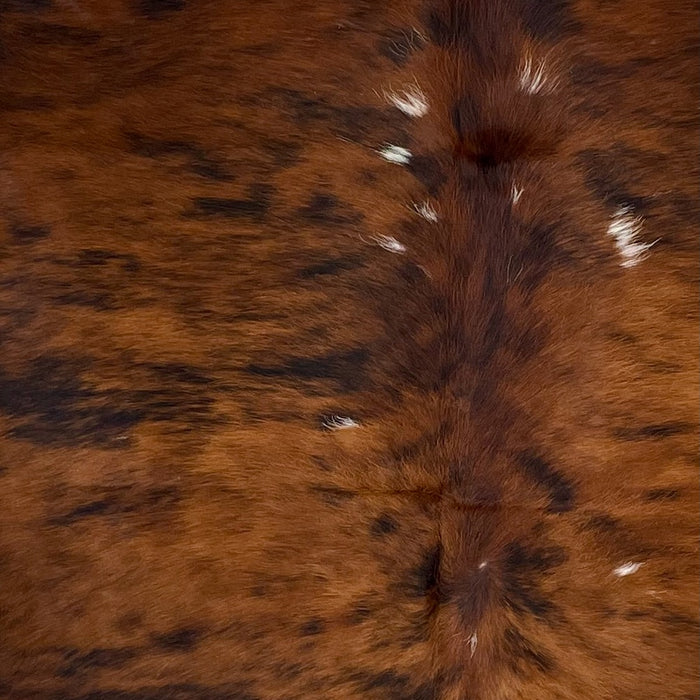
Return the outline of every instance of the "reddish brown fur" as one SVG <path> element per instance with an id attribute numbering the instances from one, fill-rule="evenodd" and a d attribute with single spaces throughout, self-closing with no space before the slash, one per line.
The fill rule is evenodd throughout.
<path id="1" fill-rule="evenodd" d="M 688 0 L 470 0 L 215 3 L 204 0 L 0 0 L 0 343 L 0 697 L 80 700 L 241 700 L 387 698 L 422 700 L 684 699 L 697 698 L 697 376 L 697 7 Z M 642 241 L 658 241 L 639 265 L 626 270 L 606 230 L 614 213 L 625 206 L 643 219 Z M 390 105 L 382 93 L 416 81 L 429 98 L 429 114 L 414 121 Z M 559 79 L 556 92 L 530 95 L 519 90 L 518 75 L 527 54 Z M 385 144 L 408 147 L 415 156 L 405 169 L 379 158 Z M 430 199 L 441 217 L 433 224 L 411 211 L 411 203 Z M 379 236 L 393 236 L 407 248 L 403 256 L 377 246 Z M 333 432 L 331 416 L 352 416 L 360 427 Z M 633 574 L 618 578 L 613 570 L 629 562 L 643 563 Z M 524 190 L 516 207 L 510 199 L 513 183 Z"/>

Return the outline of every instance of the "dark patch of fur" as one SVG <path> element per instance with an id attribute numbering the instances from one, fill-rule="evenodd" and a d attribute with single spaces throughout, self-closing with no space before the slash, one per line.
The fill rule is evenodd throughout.
<path id="1" fill-rule="evenodd" d="M 574 507 L 575 497 L 574 487 L 570 480 L 552 467 L 549 463 L 542 458 L 532 453 L 523 453 L 518 456 L 518 463 L 526 476 L 546 490 L 550 497 L 550 504 L 548 508 L 549 512 L 560 513 L 569 511 Z"/>
<path id="2" fill-rule="evenodd" d="M 297 210 L 297 216 L 310 224 L 318 226 L 334 226 L 357 223 L 363 219 L 362 214 L 346 203 L 342 202 L 333 194 L 317 192 L 312 195 L 307 205 Z"/>
<path id="3" fill-rule="evenodd" d="M 171 630 L 170 632 L 154 635 L 153 639 L 156 646 L 166 651 L 183 652 L 188 652 L 192 650 L 199 644 L 203 637 L 203 633 L 201 629 L 190 627 Z"/>
<path id="4" fill-rule="evenodd" d="M 660 488 L 656 489 L 652 489 L 644 493 L 645 499 L 649 501 L 665 501 L 663 500 L 673 501 L 678 500 L 681 494 L 680 490 L 672 488 Z"/>
<path id="5" fill-rule="evenodd" d="M 380 54 L 390 60 L 399 67 L 405 65 L 413 53 L 423 47 L 424 41 L 420 34 L 412 28 L 406 28 L 401 30 L 397 29 L 388 30 L 381 37 L 378 43 L 378 49 Z"/>
<path id="6" fill-rule="evenodd" d="M 193 201 L 193 209 L 188 215 L 194 218 L 203 218 L 218 217 L 228 219 L 250 219 L 257 222 L 262 221 L 268 211 L 273 190 L 271 186 L 260 184 L 249 187 L 249 199 L 239 199 L 216 197 L 196 197 Z"/>
<path id="7" fill-rule="evenodd" d="M 369 359 L 369 351 L 363 348 L 313 357 L 293 357 L 287 358 L 277 365 L 250 364 L 244 370 L 249 373 L 261 377 L 273 378 L 277 381 L 281 380 L 302 381 L 331 381 L 337 384 L 339 390 L 343 392 L 350 392 L 359 390 L 364 384 L 364 371 Z"/>
<path id="8" fill-rule="evenodd" d="M 542 579 L 549 575 L 551 570 L 563 564 L 567 558 L 566 553 L 558 548 L 545 548 L 530 549 L 517 542 L 510 544 L 506 551 L 506 555 L 503 566 L 503 580 L 506 603 L 518 613 L 528 613 L 539 619 L 546 621 L 551 620 L 556 610 L 554 603 L 543 595 L 540 584 Z"/>
<path id="9" fill-rule="evenodd" d="M 31 244 L 49 237 L 51 232 L 49 228 L 44 226 L 13 226 L 10 230 L 14 243 L 26 245 Z"/>
<path id="10" fill-rule="evenodd" d="M 117 668 L 122 667 L 138 655 L 138 649 L 126 647 L 113 649 L 103 648 L 93 649 L 87 652 L 80 652 L 72 649 L 64 655 L 64 664 L 58 671 L 58 675 L 67 678 L 80 674 L 89 673 L 101 668 Z"/>
<path id="11" fill-rule="evenodd" d="M 669 421 L 665 423 L 653 424 L 636 427 L 631 427 L 617 428 L 613 430 L 615 436 L 623 440 L 633 441 L 662 439 L 684 434 L 693 431 L 696 427 L 689 423 Z"/>
<path id="12" fill-rule="evenodd" d="M 398 528 L 398 524 L 394 518 L 391 515 L 384 513 L 374 520 L 370 530 L 373 537 L 382 537 L 396 532 Z"/>
<path id="13" fill-rule="evenodd" d="M 552 657 L 540 649 L 513 627 L 508 627 L 505 632 L 504 641 L 504 648 L 505 656 L 512 671 L 521 676 L 528 676 L 534 671 L 541 673 L 550 673 L 555 669 L 556 665 Z"/>
<path id="14" fill-rule="evenodd" d="M 185 0 L 138 0 L 138 5 L 140 13 L 150 19 L 158 19 L 171 13 L 183 10 L 186 6 Z"/>
<path id="15" fill-rule="evenodd" d="M 349 256 L 342 258 L 333 258 L 309 265 L 301 269 L 298 274 L 303 279 L 311 279 L 321 276 L 331 276 L 362 267 L 363 265 L 362 261 L 357 257 Z"/>
<path id="16" fill-rule="evenodd" d="M 315 617 L 305 622 L 300 629 L 300 634 L 303 636 L 313 636 L 321 634 L 325 629 L 325 622 L 321 618 Z"/>
<path id="17" fill-rule="evenodd" d="M 106 489 L 101 498 L 82 503 L 63 515 L 53 517 L 50 523 L 61 526 L 69 526 L 89 518 L 100 517 L 119 517 L 134 513 L 159 512 L 175 508 L 181 500 L 181 494 L 177 489 L 171 486 L 161 486 L 145 490 L 134 490 L 127 488 Z"/>

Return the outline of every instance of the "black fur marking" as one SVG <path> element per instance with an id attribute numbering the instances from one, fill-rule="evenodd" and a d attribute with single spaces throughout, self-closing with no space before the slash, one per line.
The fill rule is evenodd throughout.
<path id="1" fill-rule="evenodd" d="M 123 407 L 94 400 L 99 398 L 99 393 L 82 384 L 80 377 L 80 369 L 74 362 L 54 357 L 44 356 L 36 359 L 27 375 L 15 379 L 5 376 L 0 370 L 0 409 L 15 418 L 31 418 L 29 422 L 14 428 L 12 432 L 16 437 L 32 440 L 38 444 L 49 444 L 53 442 L 105 444 L 111 443 L 116 435 L 127 430 L 142 420 L 146 414 L 145 408 L 135 406 Z"/>
<path id="2" fill-rule="evenodd" d="M 412 157 L 407 166 L 408 171 L 421 182 L 429 195 L 436 196 L 444 184 L 446 177 L 438 159 L 432 156 L 425 156 L 417 155 Z"/>
<path id="3" fill-rule="evenodd" d="M 603 533 L 614 533 L 618 531 L 619 527 L 619 521 L 606 513 L 599 513 L 591 517 L 584 526 L 586 530 L 591 530 Z"/>
<path id="4" fill-rule="evenodd" d="M 3 0 L 0 4 L 0 11 L 28 13 L 39 12 L 49 9 L 52 5 L 51 0 Z"/>
<path id="5" fill-rule="evenodd" d="M 512 671 L 521 676 L 527 676 L 533 670 L 543 673 L 551 673 L 556 667 L 554 660 L 547 654 L 535 646 L 516 629 L 512 627 L 508 627 L 505 632 L 504 646 L 505 656 Z"/>
<path id="6" fill-rule="evenodd" d="M 15 226 L 10 229 L 10 232 L 15 243 L 20 244 L 31 244 L 48 237 L 51 232 L 48 227 L 40 226 Z"/>
<path id="7" fill-rule="evenodd" d="M 435 599 L 439 598 L 439 589 L 440 583 L 439 579 L 442 553 L 442 548 L 439 543 L 425 552 L 421 561 L 417 567 L 410 571 L 407 586 L 409 593 L 413 596 Z"/>
<path id="8" fill-rule="evenodd" d="M 364 370 L 369 358 L 369 352 L 365 349 L 362 348 L 314 357 L 295 357 L 287 358 L 281 365 L 266 365 L 250 364 L 244 370 L 253 375 L 278 379 L 284 379 L 308 381 L 319 380 L 328 380 L 336 382 L 340 390 L 346 392 L 358 391 L 365 384 L 364 375 Z"/>
<path id="9" fill-rule="evenodd" d="M 172 363 L 166 364 L 154 364 L 146 365 L 162 380 L 168 382 L 179 382 L 185 384 L 204 385 L 212 383 L 212 379 L 204 375 L 200 369 L 196 367 L 182 364 Z"/>
<path id="10" fill-rule="evenodd" d="M 311 485 L 311 490 L 319 495 L 322 500 L 329 505 L 336 507 L 340 506 L 345 502 L 357 496 L 355 492 L 345 489 L 337 487 L 320 485 Z"/>
<path id="11" fill-rule="evenodd" d="M 659 60 L 648 56 L 623 61 L 615 64 L 605 63 L 597 59 L 583 56 L 571 66 L 571 75 L 573 83 L 589 89 L 594 88 L 600 91 L 602 87 L 609 87 L 614 84 L 619 85 L 622 80 L 631 78 L 641 69 L 654 64 Z M 608 93 L 604 90 L 600 92 L 604 95 Z"/>
<path id="12" fill-rule="evenodd" d="M 198 197 L 193 200 L 194 210 L 189 212 L 189 216 L 196 218 L 218 217 L 236 219 L 250 219 L 254 221 L 262 221 L 268 211 L 273 188 L 262 183 L 249 187 L 249 199 L 234 199 L 214 197 Z"/>
<path id="13" fill-rule="evenodd" d="M 517 612 L 531 614 L 539 619 L 550 620 L 556 611 L 556 606 L 541 593 L 539 584 L 540 580 L 546 577 L 552 569 L 562 565 L 567 559 L 566 553 L 561 548 L 535 549 L 528 549 L 518 542 L 509 544 L 503 566 L 503 576 L 506 602 Z"/>
<path id="14" fill-rule="evenodd" d="M 33 26 L 32 35 L 32 42 L 38 46 L 44 46 L 65 45 L 72 46 L 92 46 L 98 43 L 102 37 L 100 33 L 83 28 L 48 22 Z"/>
<path id="15" fill-rule="evenodd" d="M 186 5 L 185 0 L 139 0 L 139 11 L 145 16 L 150 19 L 156 19 L 168 13 L 180 11 L 184 9 Z"/>
<path id="16" fill-rule="evenodd" d="M 438 696 L 438 689 L 434 683 L 425 683 L 416 688 L 412 688 L 411 678 L 407 675 L 401 674 L 393 670 L 388 670 L 373 674 L 363 672 L 352 674 L 351 679 L 359 683 L 361 690 L 367 693 L 372 693 L 371 697 L 380 697 L 384 700 L 435 700 Z"/>
<path id="17" fill-rule="evenodd" d="M 680 422 L 666 422 L 668 423 L 652 424 L 638 427 L 628 428 L 616 428 L 613 432 L 616 437 L 621 439 L 630 441 L 662 439 L 690 432 L 696 429 L 692 424 Z"/>
<path id="18" fill-rule="evenodd" d="M 81 695 L 72 695 L 70 700 L 263 700 L 262 698 L 247 691 L 245 687 L 239 684 L 230 684 L 215 686 L 208 686 L 196 684 L 169 684 L 165 685 L 141 688 L 136 690 L 121 690 L 117 689 L 92 691 Z"/>
<path id="19" fill-rule="evenodd" d="M 443 48 L 467 48 L 474 33 L 473 20 L 472 14 L 466 3 L 455 3 L 451 2 L 440 8 L 433 8 L 429 11 L 426 21 L 427 31 L 432 42 Z"/>
<path id="20" fill-rule="evenodd" d="M 398 528 L 398 524 L 393 517 L 385 513 L 377 518 L 372 524 L 371 529 L 371 533 L 373 537 L 382 537 L 396 532 Z"/>
<path id="21" fill-rule="evenodd" d="M 180 652 L 186 652 L 190 651 L 196 647 L 202 639 L 203 635 L 202 630 L 194 628 L 181 628 L 162 634 L 154 635 L 153 639 L 156 646 L 167 651 Z"/>
<path id="22" fill-rule="evenodd" d="M 301 636 L 314 636 L 322 633 L 325 629 L 325 623 L 322 619 L 315 617 L 305 622 L 302 626 L 300 632 Z"/>
<path id="23" fill-rule="evenodd" d="M 58 675 L 65 678 L 81 674 L 92 672 L 96 669 L 105 668 L 115 668 L 122 667 L 138 655 L 138 649 L 126 647 L 110 649 L 106 648 L 94 649 L 85 653 L 81 653 L 76 650 L 71 650 L 64 655 L 64 664 L 58 671 Z"/>
<path id="24" fill-rule="evenodd" d="M 113 261 L 121 262 L 122 269 L 127 272 L 137 272 L 141 269 L 141 265 L 139 261 L 134 255 L 117 253 L 108 250 L 100 249 L 83 249 L 79 251 L 77 260 L 66 263 L 72 266 L 85 267 L 99 267 L 104 266 Z"/>
<path id="25" fill-rule="evenodd" d="M 87 518 L 97 517 L 120 516 L 135 513 L 159 512 L 165 510 L 169 510 L 177 506 L 181 499 L 181 493 L 174 487 L 164 486 L 143 491 L 132 491 L 128 488 L 116 489 L 107 492 L 103 498 L 89 501 L 74 508 L 64 515 L 52 518 L 51 523 L 55 525 L 66 526 L 79 522 Z"/>
<path id="26" fill-rule="evenodd" d="M 117 505 L 115 498 L 107 498 L 83 504 L 77 507 L 64 516 L 55 519 L 51 522 L 58 525 L 67 525 L 86 517 L 106 515 L 113 513 Z"/>
<path id="27" fill-rule="evenodd" d="M 674 501 L 678 499 L 681 494 L 680 490 L 671 488 L 660 488 L 650 490 L 645 493 L 645 499 L 649 501 L 656 501 L 665 500 Z"/>
<path id="28" fill-rule="evenodd" d="M 373 613 L 373 609 L 369 603 L 365 601 L 360 601 L 354 605 L 348 617 L 348 620 L 351 625 L 359 624 L 370 618 Z"/>
<path id="29" fill-rule="evenodd" d="M 478 570 L 472 570 L 462 573 L 447 585 L 443 585 L 445 597 L 455 602 L 461 616 L 462 624 L 467 628 L 477 628 L 487 610 L 493 602 L 496 589 L 493 584 L 490 569 Z"/>
<path id="30" fill-rule="evenodd" d="M 130 150 L 140 156 L 150 158 L 162 158 L 172 156 L 182 156 L 186 159 L 189 170 L 207 179 L 226 182 L 234 179 L 233 175 L 228 171 L 223 163 L 205 152 L 201 147 L 196 144 L 185 141 L 157 139 L 133 132 L 127 132 L 125 135 L 129 142 Z"/>
<path id="31" fill-rule="evenodd" d="M 527 476 L 533 481 L 548 491 L 550 496 L 549 512 L 560 513 L 570 511 L 574 506 L 574 488 L 572 483 L 563 475 L 555 470 L 542 458 L 531 453 L 521 453 L 518 457 L 518 464 Z"/>
<path id="32" fill-rule="evenodd" d="M 117 438 L 142 421 L 178 421 L 178 427 L 185 429 L 194 422 L 218 420 L 209 413 L 213 399 L 199 392 L 163 382 L 156 384 L 154 388 L 137 390 L 102 390 L 83 381 L 81 374 L 93 364 L 89 358 L 71 359 L 40 355 L 23 376 L 9 377 L 0 370 L 0 410 L 23 422 L 10 431 L 16 437 L 33 441 L 38 444 L 97 445 L 116 449 L 124 446 Z"/>
<path id="33" fill-rule="evenodd" d="M 458 137 L 462 138 L 478 129 L 481 117 L 481 110 L 479 105 L 475 99 L 470 96 L 464 96 L 457 99 L 453 105 L 451 112 L 451 119 L 454 130 Z"/>
<path id="34" fill-rule="evenodd" d="M 580 31 L 581 25 L 574 15 L 573 4 L 570 0 L 520 0 L 519 7 L 521 19 L 525 29 L 536 39 L 553 41 L 561 38 L 566 35 Z"/>
<path id="35" fill-rule="evenodd" d="M 652 198 L 634 193 L 634 189 L 639 187 L 639 183 L 644 181 L 639 177 L 650 169 L 657 170 L 660 164 L 660 155 L 635 150 L 621 145 L 617 145 L 608 150 L 598 150 L 588 149 L 577 153 L 577 161 L 583 169 L 586 184 L 595 195 L 609 206 L 617 208 L 628 208 L 635 212 L 647 210 L 652 203 Z"/>
<path id="36" fill-rule="evenodd" d="M 311 279 L 319 276 L 336 275 L 342 272 L 353 270 L 362 267 L 363 263 L 358 257 L 351 257 L 331 259 L 307 266 L 299 271 L 299 276 L 303 279 Z"/>
<path id="37" fill-rule="evenodd" d="M 97 311 L 104 311 L 113 310 L 119 308 L 119 302 L 115 296 L 109 293 L 95 290 L 87 291 L 80 291 L 73 291 L 55 295 L 51 297 L 51 300 L 58 305 L 68 305 L 81 306 L 93 309 Z"/>
<path id="38" fill-rule="evenodd" d="M 423 46 L 424 42 L 420 34 L 412 28 L 408 28 L 403 30 L 393 29 L 384 33 L 378 44 L 379 53 L 393 62 L 397 66 L 404 66 L 413 52 L 420 50 Z"/>
<path id="39" fill-rule="evenodd" d="M 513 43 L 503 40 L 515 30 L 514 23 L 517 19 L 509 6 L 485 2 L 462 2 L 446 1 L 432 7 L 425 20 L 426 27 L 431 40 L 442 48 L 471 54 L 474 64 L 482 74 L 489 76 L 509 69 L 515 61 Z"/>
<path id="40" fill-rule="evenodd" d="M 405 119 L 393 111 L 364 106 L 340 106 L 329 102 L 321 97 L 314 96 L 300 91 L 280 88 L 275 88 L 269 91 L 268 98 L 281 103 L 284 114 L 289 114 L 299 128 L 306 130 L 312 125 L 333 135 L 360 142 L 371 138 L 376 143 L 399 143 L 410 145 L 410 140 L 404 127 Z"/>
<path id="41" fill-rule="evenodd" d="M 357 223 L 362 220 L 363 216 L 361 213 L 340 200 L 336 196 L 326 193 L 314 193 L 307 205 L 297 210 L 297 215 L 303 220 L 311 224 L 324 226 L 331 225 L 342 225 L 346 224 Z"/>

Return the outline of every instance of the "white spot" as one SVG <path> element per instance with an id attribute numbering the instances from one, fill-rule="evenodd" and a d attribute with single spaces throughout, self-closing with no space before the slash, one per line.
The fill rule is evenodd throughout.
<path id="1" fill-rule="evenodd" d="M 388 251 L 399 254 L 404 254 L 406 251 L 406 247 L 393 237 L 381 235 L 373 238 L 377 244 Z"/>
<path id="2" fill-rule="evenodd" d="M 417 85 L 413 85 L 406 90 L 396 93 L 385 93 L 385 97 L 396 107 L 410 117 L 418 118 L 424 116 L 428 110 L 428 105 L 424 94 Z"/>
<path id="3" fill-rule="evenodd" d="M 390 162 L 402 165 L 407 164 L 412 156 L 411 152 L 407 149 L 399 146 L 389 144 L 379 151 L 378 152 L 384 159 Z"/>
<path id="4" fill-rule="evenodd" d="M 621 577 L 627 576 L 636 573 L 644 563 L 636 562 L 626 562 L 626 563 L 616 568 L 613 572 L 616 576 Z"/>
<path id="5" fill-rule="evenodd" d="M 421 216 L 427 220 L 434 223 L 438 221 L 438 216 L 436 211 L 430 203 L 426 201 L 421 203 L 414 203 L 413 206 L 414 210 Z"/>
<path id="6" fill-rule="evenodd" d="M 478 565 L 478 569 L 481 570 L 485 569 L 488 563 L 488 562 L 484 560 Z"/>
<path id="7" fill-rule="evenodd" d="M 552 82 L 545 74 L 545 61 L 541 60 L 536 67 L 534 66 L 531 56 L 527 55 L 521 69 L 519 79 L 520 88 L 529 94 L 534 94 L 542 92 L 551 92 L 556 86 L 556 81 Z"/>
<path id="8" fill-rule="evenodd" d="M 477 632 L 475 631 L 469 638 L 469 644 L 471 655 L 471 657 L 473 657 L 477 648 L 478 640 Z"/>
<path id="9" fill-rule="evenodd" d="M 355 428 L 359 427 L 359 423 L 347 416 L 331 415 L 332 416 L 325 417 L 322 422 L 323 427 L 329 430 L 342 430 Z"/>
<path id="10" fill-rule="evenodd" d="M 641 218 L 633 215 L 629 207 L 621 207 L 614 215 L 608 229 L 608 233 L 615 241 L 616 247 L 622 258 L 621 267 L 633 267 L 642 260 L 645 252 L 657 242 L 649 243 L 640 243 L 637 238 L 642 226 Z"/>
<path id="11" fill-rule="evenodd" d="M 513 183 L 511 193 L 512 202 L 515 206 L 517 204 L 523 192 L 523 188 L 519 188 Z"/>

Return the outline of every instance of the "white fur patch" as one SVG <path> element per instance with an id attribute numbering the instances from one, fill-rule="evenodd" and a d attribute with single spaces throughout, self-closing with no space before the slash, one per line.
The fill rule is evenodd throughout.
<path id="1" fill-rule="evenodd" d="M 608 227 L 608 234 L 614 239 L 616 247 L 622 259 L 621 267 L 631 267 L 637 265 L 644 257 L 644 253 L 657 242 L 649 243 L 638 242 L 637 238 L 642 228 L 642 219 L 634 215 L 629 207 L 622 207 L 617 210 Z"/>
<path id="2" fill-rule="evenodd" d="M 406 90 L 396 93 L 391 92 L 385 93 L 386 98 L 396 107 L 410 117 L 417 118 L 424 116 L 428 110 L 428 106 L 426 98 L 424 94 L 417 85 L 413 85 Z"/>
<path id="3" fill-rule="evenodd" d="M 381 157 L 390 162 L 402 165 L 406 165 L 410 160 L 412 156 L 411 152 L 407 149 L 399 146 L 389 144 L 379 151 Z"/>
<path id="4" fill-rule="evenodd" d="M 523 188 L 519 188 L 513 183 L 511 193 L 512 202 L 515 206 L 517 204 L 523 192 Z"/>
<path id="5" fill-rule="evenodd" d="M 438 216 L 436 211 L 432 205 L 426 201 L 421 203 L 414 203 L 413 207 L 416 212 L 425 219 L 433 223 L 438 222 Z"/>
<path id="6" fill-rule="evenodd" d="M 616 568 L 613 572 L 616 576 L 620 577 L 624 577 L 636 573 L 644 563 L 636 562 L 626 562 L 626 563 Z"/>
<path id="7" fill-rule="evenodd" d="M 379 236 L 374 237 L 374 240 L 379 246 L 388 251 L 399 254 L 404 254 L 406 251 L 406 247 L 396 239 L 390 236 L 379 235 Z"/>
<path id="8" fill-rule="evenodd" d="M 470 656 L 473 657 L 475 653 L 478 643 L 478 638 L 476 630 L 469 638 Z"/>
<path id="9" fill-rule="evenodd" d="M 556 81 L 551 80 L 545 73 L 545 61 L 541 59 L 535 67 L 532 58 L 529 54 L 525 59 L 521 68 L 519 78 L 520 89 L 529 94 L 545 93 L 550 92 L 556 87 Z"/>
<path id="10" fill-rule="evenodd" d="M 332 415 L 323 419 L 323 427 L 329 430 L 342 430 L 355 428 L 359 427 L 359 423 L 347 416 Z"/>

